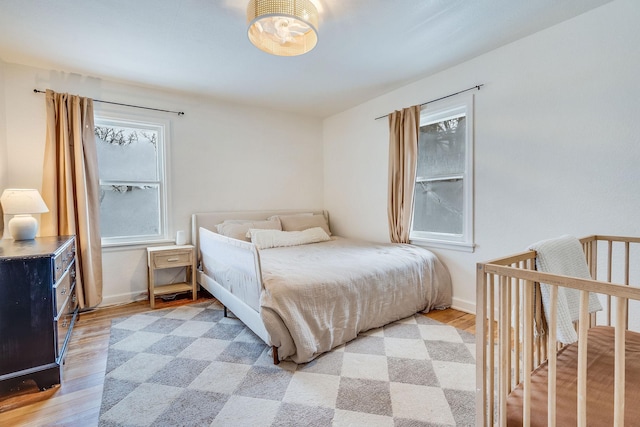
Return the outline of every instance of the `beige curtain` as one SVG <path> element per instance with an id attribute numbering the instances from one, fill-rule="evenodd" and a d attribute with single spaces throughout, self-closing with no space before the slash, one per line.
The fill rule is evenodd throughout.
<path id="1" fill-rule="evenodd" d="M 41 236 L 75 235 L 77 248 L 76 291 L 80 308 L 83 309 L 97 306 L 102 300 L 102 256 L 99 223 L 99 179 L 96 146 L 94 132 L 93 99 L 58 93 L 46 90 L 46 106 L 47 120 L 42 195 L 50 211 L 41 216 Z"/>
<path id="2" fill-rule="evenodd" d="M 410 232 L 416 174 L 420 110 L 420 106 L 413 106 L 389 114 L 389 179 L 388 202 L 388 213 L 389 229 L 391 242 L 398 243 L 408 243 Z"/>

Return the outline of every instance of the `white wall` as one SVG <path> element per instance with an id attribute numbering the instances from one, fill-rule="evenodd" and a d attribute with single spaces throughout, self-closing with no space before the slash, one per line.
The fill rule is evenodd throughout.
<path id="1" fill-rule="evenodd" d="M 7 177 L 8 159 L 6 141 L 5 106 L 4 85 L 0 83 L 0 191 L 7 187 L 6 185 Z M 3 237 L 4 227 L 4 223 L 1 204 L 0 206 L 0 237 Z M 0 59 L 0 82 L 4 81 L 4 75 L 5 63 Z"/>
<path id="2" fill-rule="evenodd" d="M 139 87 L 77 75 L 13 64 L 4 64 L 4 77 L 0 66 L 0 104 L 8 105 L 5 112 L 0 109 L 0 120 L 6 118 L 6 144 L 0 139 L 0 154 L 8 158 L 6 180 L 1 182 L 3 162 L 0 162 L 0 188 L 11 186 L 41 188 L 45 134 L 45 95 L 32 93 L 34 88 L 73 93 L 98 99 L 186 112 L 182 117 L 164 113 L 152 113 L 171 120 L 171 140 L 169 149 L 171 185 L 170 228 L 173 237 L 176 230 L 190 230 L 190 215 L 195 212 L 222 210 L 322 208 L 323 186 L 321 120 L 301 116 L 220 102 L 212 99 Z M 105 249 L 103 256 L 104 280 L 103 305 L 130 301 L 146 296 L 146 252 L 144 248 Z M 96 103 L 96 111 L 111 107 Z M 131 114 L 142 114 L 142 110 L 130 109 Z"/>
<path id="3" fill-rule="evenodd" d="M 332 213 L 332 228 L 338 234 L 388 241 L 386 208 L 387 186 L 388 134 L 387 121 L 374 118 L 400 108 L 421 103 L 481 83 L 485 85 L 475 96 L 475 239 L 477 246 L 474 253 L 434 250 L 448 265 L 454 281 L 454 306 L 472 312 L 475 307 L 475 263 L 525 249 L 529 243 L 563 234 L 581 236 L 591 234 L 640 235 L 640 224 L 636 214 L 640 209 L 640 86 L 637 81 L 640 70 L 640 25 L 640 3 L 635 0 L 617 0 L 573 19 L 382 96 L 325 120 L 323 128 L 325 168 L 325 208 Z"/>

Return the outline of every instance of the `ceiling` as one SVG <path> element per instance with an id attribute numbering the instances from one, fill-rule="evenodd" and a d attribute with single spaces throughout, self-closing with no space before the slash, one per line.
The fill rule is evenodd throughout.
<path id="1" fill-rule="evenodd" d="M 241 103 L 323 117 L 342 111 L 409 83 L 556 24 L 606 3 L 612 0 L 312 0 L 320 10 L 319 41 L 313 52 L 297 57 L 275 57 L 258 50 L 247 40 L 245 12 L 248 0 L 0 0 L 0 58 L 6 62 L 76 73 L 146 86 L 199 94 Z"/>

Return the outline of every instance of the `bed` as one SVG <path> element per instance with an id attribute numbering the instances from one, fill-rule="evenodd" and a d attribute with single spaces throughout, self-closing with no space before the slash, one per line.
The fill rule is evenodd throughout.
<path id="1" fill-rule="evenodd" d="M 481 426 L 615 426 L 630 425 L 640 420 L 640 392 L 637 387 L 640 382 L 640 336 L 635 325 L 638 319 L 631 311 L 640 299 L 638 262 L 632 263 L 640 254 L 640 238 L 595 235 L 575 240 L 586 274 L 568 274 L 560 268 L 560 273 L 541 267 L 540 249 L 533 249 L 477 265 L 476 345 L 477 359 L 476 425 Z M 577 297 L 569 303 L 575 308 L 575 315 L 570 316 L 562 308 L 567 290 Z M 562 326 L 568 321 L 572 329 Z M 561 236 L 567 242 L 571 236 Z M 575 334 L 574 340 L 565 334 Z"/>
<path id="2" fill-rule="evenodd" d="M 268 345 L 272 348 L 274 364 L 284 359 L 305 364 L 319 355 L 353 339 L 361 332 L 387 324 L 419 312 L 447 308 L 451 303 L 451 280 L 447 269 L 434 254 L 426 249 L 404 244 L 379 244 L 333 236 L 314 243 L 264 248 L 257 235 L 286 235 L 317 230 L 318 227 L 296 230 L 309 221 L 320 224 L 330 234 L 327 211 L 286 211 L 217 212 L 193 214 L 192 230 L 199 257 L 197 281 Z M 251 227 L 253 241 L 247 241 L 240 234 L 233 238 L 228 229 L 246 230 L 238 225 L 248 220 L 261 227 L 275 218 L 280 221 L 281 231 L 260 231 Z"/>

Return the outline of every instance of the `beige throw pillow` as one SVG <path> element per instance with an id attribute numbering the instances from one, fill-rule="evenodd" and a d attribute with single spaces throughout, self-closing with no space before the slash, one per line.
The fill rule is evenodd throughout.
<path id="1" fill-rule="evenodd" d="M 280 220 L 276 218 L 275 220 L 257 221 L 248 221 L 228 220 L 216 226 L 218 233 L 227 237 L 247 241 L 251 241 L 247 236 L 248 229 L 259 229 L 282 230 Z"/>
<path id="2" fill-rule="evenodd" d="M 279 217 L 283 231 L 302 231 L 310 228 L 321 227 L 327 235 L 331 235 L 330 229 L 324 216 L 325 215 L 280 215 Z"/>

